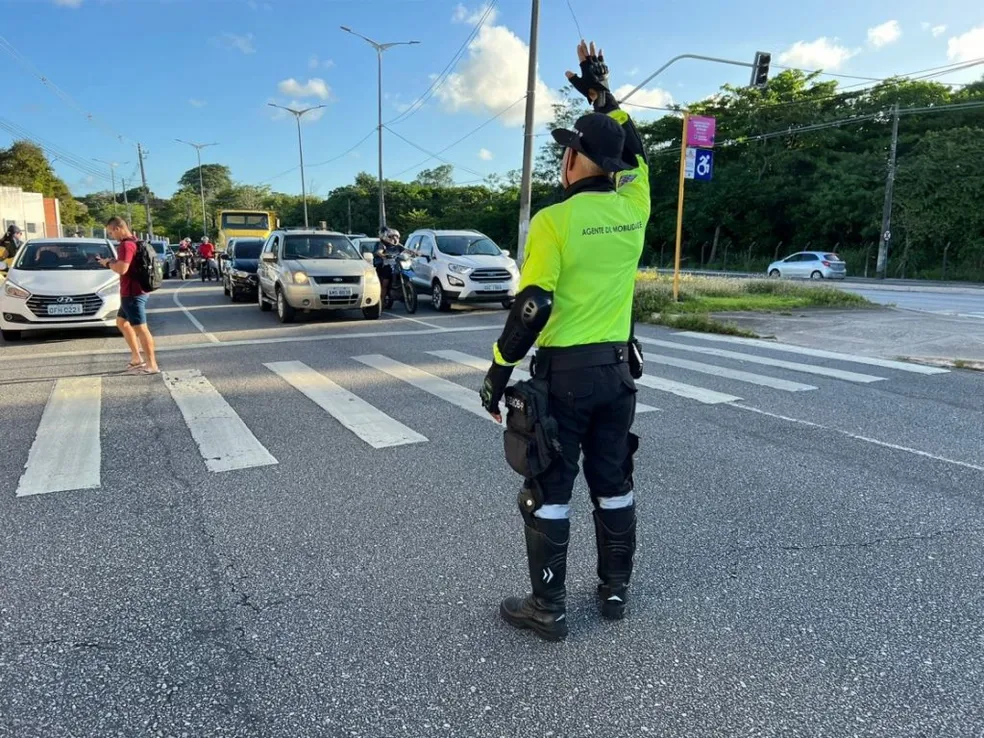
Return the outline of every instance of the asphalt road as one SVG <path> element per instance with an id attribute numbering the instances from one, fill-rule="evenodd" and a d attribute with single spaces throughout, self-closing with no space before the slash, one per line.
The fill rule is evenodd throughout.
<path id="1" fill-rule="evenodd" d="M 658 408 L 636 418 L 642 447 L 635 463 L 640 543 L 630 619 L 614 624 L 600 621 L 593 602 L 594 554 L 587 490 L 578 482 L 569 579 L 571 637 L 563 644 L 545 644 L 496 620 L 497 601 L 528 586 L 516 496 L 519 481 L 502 459 L 501 428 L 472 411 L 483 374 L 460 355 L 487 358 L 505 311 L 397 312 L 379 321 L 319 319 L 284 327 L 254 306 L 224 303 L 219 287 L 192 284 L 176 296 L 202 326 L 193 326 L 169 285 L 150 300 L 165 377 L 122 377 L 121 339 L 94 335 L 0 346 L 0 735 L 32 738 L 141 736 L 497 736 L 979 736 L 984 719 L 984 442 L 984 377 L 973 372 L 913 373 L 893 364 L 797 353 L 640 327 L 649 360 L 639 402 Z"/>
<path id="2" fill-rule="evenodd" d="M 869 289 L 845 284 L 843 288 L 860 295 L 877 304 L 893 304 L 900 308 L 942 315 L 961 317 L 969 317 L 984 320 L 984 290 L 933 288 L 926 288 L 916 291 L 901 289 Z"/>

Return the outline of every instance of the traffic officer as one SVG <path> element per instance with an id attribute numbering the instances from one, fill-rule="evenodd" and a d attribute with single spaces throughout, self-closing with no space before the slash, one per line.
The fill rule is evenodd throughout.
<path id="1" fill-rule="evenodd" d="M 548 641 L 566 638 L 566 564 L 570 524 L 569 505 L 581 455 L 594 509 L 601 615 L 612 620 L 624 617 L 635 546 L 635 510 L 632 474 L 638 439 L 631 431 L 637 402 L 634 378 L 642 375 L 642 356 L 634 339 L 632 311 L 636 274 L 650 212 L 649 163 L 636 128 L 609 91 L 603 54 L 583 41 L 578 47 L 581 75 L 566 73 L 572 85 L 592 102 L 595 112 L 581 117 L 571 130 L 553 130 L 553 138 L 565 148 L 559 177 L 564 188 L 564 201 L 540 210 L 531 221 L 519 291 L 504 328 L 493 348 L 493 361 L 481 389 L 482 406 L 501 423 L 500 403 L 505 392 L 508 415 L 505 437 L 506 454 L 511 466 L 526 477 L 519 497 L 533 594 L 505 599 L 500 606 L 501 617 L 512 626 L 531 630 Z M 506 389 L 512 371 L 536 343 L 531 381 Z M 529 415 L 539 405 L 539 418 Z"/>

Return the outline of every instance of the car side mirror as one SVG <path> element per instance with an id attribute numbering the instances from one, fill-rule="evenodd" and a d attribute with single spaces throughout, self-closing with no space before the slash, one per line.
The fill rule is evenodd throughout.
<path id="1" fill-rule="evenodd" d="M 504 256 L 509 257 L 510 255 L 510 251 L 506 249 L 500 249 L 501 254 Z"/>
<path id="2" fill-rule="evenodd" d="M 261 260 L 267 262 L 275 262 L 277 258 L 276 254 L 273 252 L 263 252 L 261 255 Z"/>
<path id="3" fill-rule="evenodd" d="M 363 258 L 366 262 L 371 264 L 373 261 L 373 254 L 370 252 L 363 252 L 362 256 Z"/>
<path id="4" fill-rule="evenodd" d="M 7 260 L 0 260 L 0 272 L 6 272 L 8 269 L 8 265 L 6 261 Z"/>

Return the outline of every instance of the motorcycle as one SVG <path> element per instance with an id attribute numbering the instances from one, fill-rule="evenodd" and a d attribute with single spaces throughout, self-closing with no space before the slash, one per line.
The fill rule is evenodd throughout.
<path id="1" fill-rule="evenodd" d="M 205 282 L 207 278 L 210 281 L 214 280 L 218 281 L 220 280 L 218 264 L 215 258 L 202 259 L 201 270 L 201 281 Z"/>
<path id="2" fill-rule="evenodd" d="M 192 274 L 194 266 L 193 261 L 193 255 L 187 251 L 179 251 L 176 256 L 178 264 L 178 269 L 181 280 L 184 280 Z"/>
<path id="3" fill-rule="evenodd" d="M 384 296 L 384 305 L 389 310 L 395 301 L 403 301 L 407 313 L 412 314 L 416 312 L 418 304 L 418 297 L 412 281 L 413 273 L 413 264 L 410 252 L 402 252 L 393 258 L 392 271 L 392 278 L 389 289 L 389 294 Z"/>

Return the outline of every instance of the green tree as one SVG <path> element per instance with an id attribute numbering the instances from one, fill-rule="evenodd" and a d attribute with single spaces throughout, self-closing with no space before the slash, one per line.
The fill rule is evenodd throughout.
<path id="1" fill-rule="evenodd" d="M 454 168 L 452 164 L 443 164 L 435 168 L 422 170 L 415 179 L 414 183 L 422 186 L 436 188 L 449 188 L 454 186 L 453 172 Z"/>
<path id="2" fill-rule="evenodd" d="M 231 171 L 228 166 L 210 163 L 201 165 L 201 180 L 204 185 L 206 199 L 214 198 L 216 194 L 232 187 Z M 179 189 L 187 189 L 198 193 L 200 189 L 199 176 L 199 170 L 197 166 L 186 171 L 181 177 L 178 182 Z"/>

